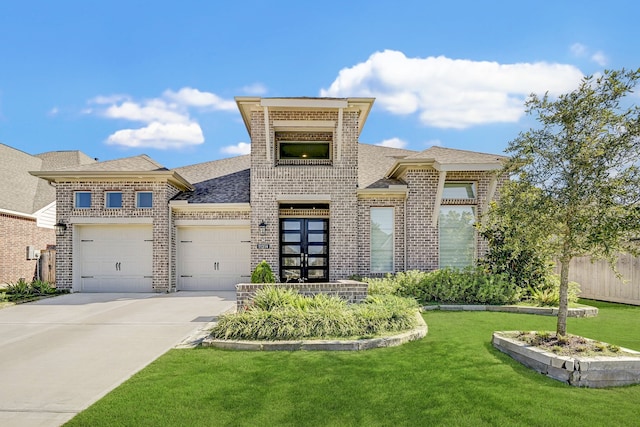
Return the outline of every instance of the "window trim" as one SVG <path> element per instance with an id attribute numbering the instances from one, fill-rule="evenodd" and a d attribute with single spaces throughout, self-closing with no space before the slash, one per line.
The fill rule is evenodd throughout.
<path id="1" fill-rule="evenodd" d="M 136 191 L 135 200 L 135 205 L 137 209 L 152 209 L 153 207 L 153 199 L 154 199 L 153 195 L 153 191 L 145 190 L 139 190 L 141 191 Z M 140 201 L 140 194 L 142 194 L 143 193 L 147 193 L 151 195 L 151 202 L 150 206 L 141 206 Z"/>
<path id="2" fill-rule="evenodd" d="M 77 209 L 90 209 L 92 205 L 93 200 L 92 199 L 92 192 L 90 191 L 86 191 L 80 190 L 82 191 L 74 191 L 74 208 Z M 78 194 L 88 194 L 89 196 L 89 206 L 79 206 L 78 203 Z"/>
<path id="3" fill-rule="evenodd" d="M 124 195 L 122 191 L 118 190 L 110 190 L 104 192 L 104 205 L 105 209 L 121 209 L 123 208 L 124 200 Z M 120 206 L 109 206 L 109 195 L 112 194 L 120 194 Z"/>
<path id="4" fill-rule="evenodd" d="M 390 273 L 395 272 L 395 257 L 396 253 L 395 242 L 396 237 L 395 222 L 395 207 L 391 206 L 371 206 L 369 209 L 369 270 L 371 274 Z M 389 270 L 379 269 L 374 269 L 373 260 L 373 250 L 372 227 L 373 222 L 372 219 L 372 212 L 375 210 L 391 210 L 391 243 L 392 241 L 391 250 L 391 265 Z"/>

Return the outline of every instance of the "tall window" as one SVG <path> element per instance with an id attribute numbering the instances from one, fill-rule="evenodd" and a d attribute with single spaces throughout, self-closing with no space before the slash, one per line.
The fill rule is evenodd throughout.
<path id="1" fill-rule="evenodd" d="M 471 206 L 451 206 L 441 206 L 439 217 L 439 248 L 440 256 L 439 265 L 441 268 L 446 267 L 464 267 L 473 265 L 475 256 L 475 231 L 474 227 L 475 217 L 475 207 Z"/>
<path id="2" fill-rule="evenodd" d="M 116 191 L 112 191 L 110 192 L 106 192 L 105 195 L 105 207 L 108 208 L 113 209 L 117 209 L 122 208 L 122 192 Z"/>
<path id="3" fill-rule="evenodd" d="M 136 193 L 136 207 L 139 208 L 152 208 L 153 206 L 153 192 L 140 191 Z"/>
<path id="4" fill-rule="evenodd" d="M 372 207 L 370 210 L 370 269 L 372 273 L 378 273 L 393 272 L 394 244 L 394 208 L 390 207 Z"/>
<path id="5" fill-rule="evenodd" d="M 476 208 L 472 205 L 476 199 L 476 182 L 445 182 L 442 197 L 442 203 L 439 214 L 439 250 L 440 256 L 439 267 L 464 267 L 473 265 L 475 258 L 475 231 L 474 226 L 476 215 Z"/>
<path id="6" fill-rule="evenodd" d="M 87 191 L 78 191 L 74 193 L 74 204 L 75 208 L 81 208 L 83 209 L 88 208 L 86 209 L 91 208 L 91 192 Z"/>

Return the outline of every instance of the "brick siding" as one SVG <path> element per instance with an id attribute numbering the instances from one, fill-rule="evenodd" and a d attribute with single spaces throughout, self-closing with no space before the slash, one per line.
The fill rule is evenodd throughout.
<path id="1" fill-rule="evenodd" d="M 26 253 L 27 246 L 33 246 L 38 250 L 43 250 L 55 245 L 55 233 L 53 229 L 38 227 L 35 219 L 26 218 L 0 213 L 0 239 L 2 242 L 0 245 L 0 283 L 14 283 L 21 278 L 31 282 L 36 272 L 37 260 L 27 260 Z"/>
<path id="2" fill-rule="evenodd" d="M 251 305 L 256 292 L 260 289 L 266 286 L 271 286 L 282 287 L 290 289 L 295 289 L 301 294 L 307 296 L 313 296 L 319 294 L 326 294 L 340 297 L 350 303 L 358 303 L 362 301 L 367 297 L 369 284 L 351 280 L 341 280 L 336 283 L 282 283 L 260 284 L 238 284 L 236 287 L 237 311 L 240 311 Z"/>

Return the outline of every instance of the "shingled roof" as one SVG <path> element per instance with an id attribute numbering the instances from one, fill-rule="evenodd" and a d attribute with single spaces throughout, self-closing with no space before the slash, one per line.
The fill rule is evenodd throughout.
<path id="1" fill-rule="evenodd" d="M 236 157 L 211 161 L 173 169 L 194 185 L 195 190 L 182 192 L 175 196 L 172 200 L 185 200 L 191 203 L 250 203 L 250 154 Z"/>
<path id="2" fill-rule="evenodd" d="M 0 143 L 0 183 L 2 187 L 0 193 L 0 209 L 31 215 L 51 203 L 55 200 L 55 189 L 49 183 L 30 174 L 29 171 L 51 170 L 70 166 L 75 167 L 86 164 L 95 163 L 94 159 L 79 151 L 54 151 L 33 155 Z"/>

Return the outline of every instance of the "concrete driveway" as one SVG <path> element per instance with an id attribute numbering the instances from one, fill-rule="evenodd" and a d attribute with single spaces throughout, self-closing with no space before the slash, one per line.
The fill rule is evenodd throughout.
<path id="1" fill-rule="evenodd" d="M 235 292 L 180 292 L 171 294 L 70 294 L 26 304 L 0 309 L 0 426 L 59 426 L 96 401 L 171 348 L 191 341 L 218 315 L 235 307 Z"/>

